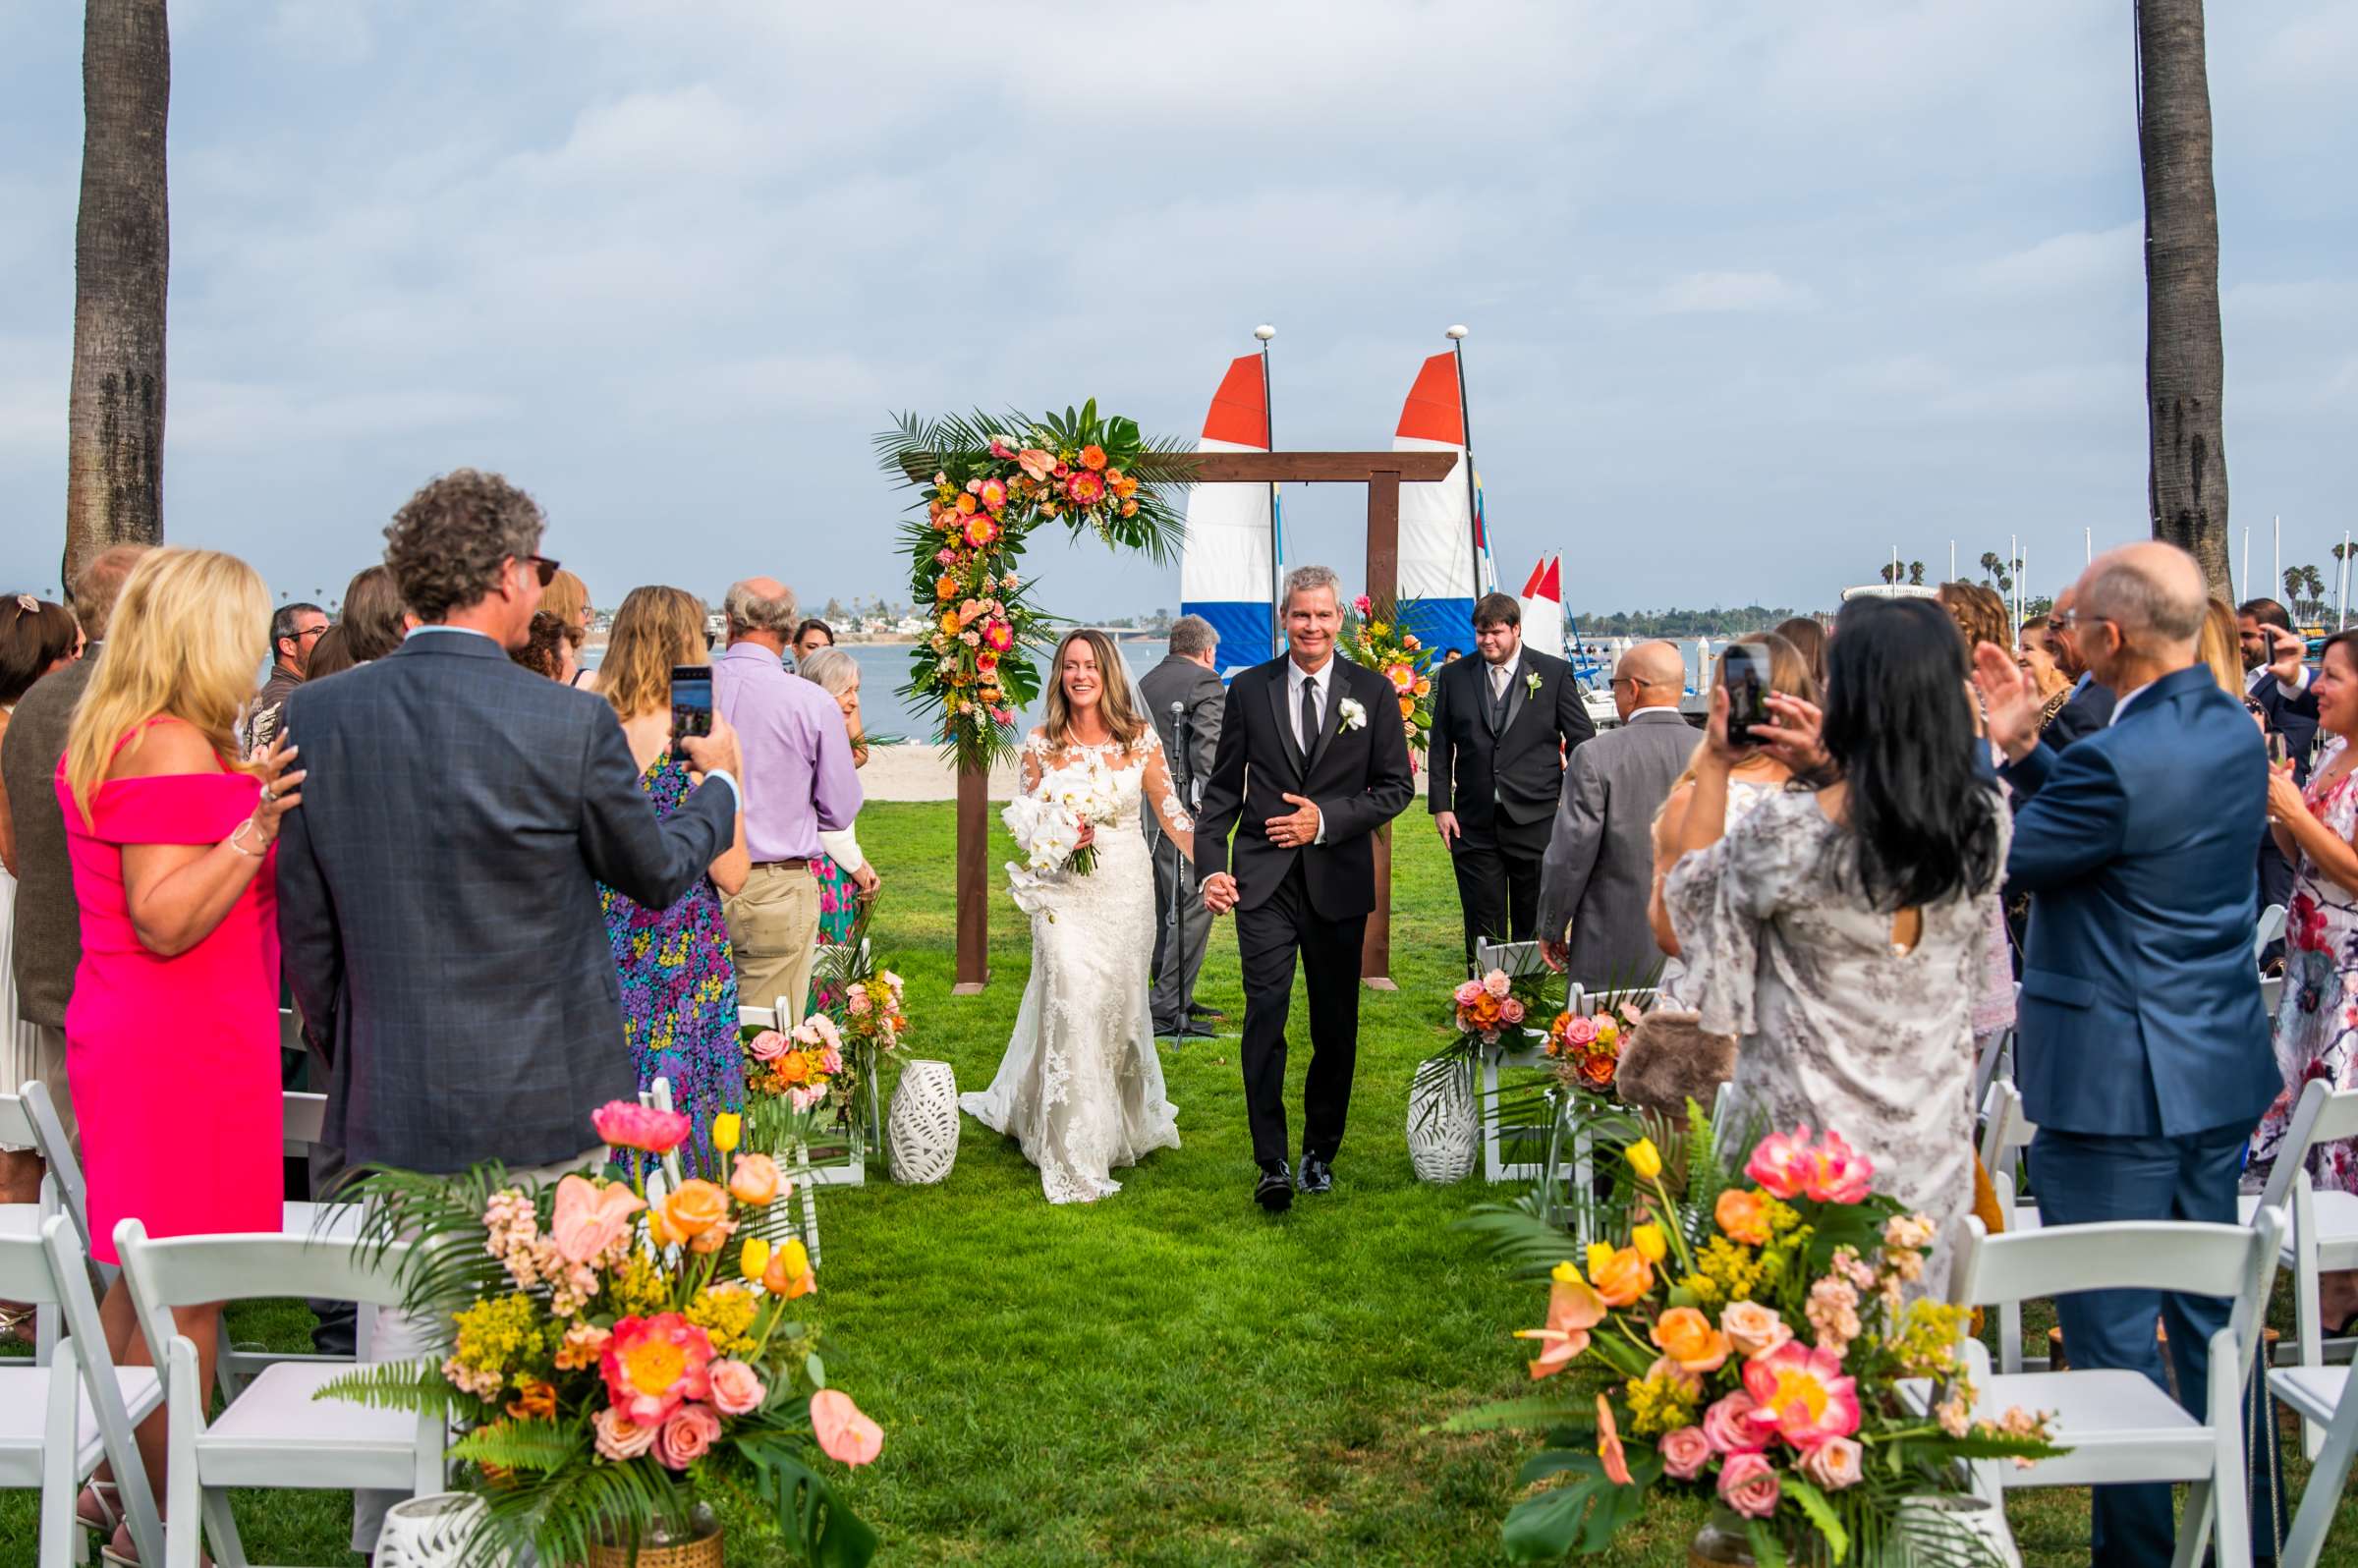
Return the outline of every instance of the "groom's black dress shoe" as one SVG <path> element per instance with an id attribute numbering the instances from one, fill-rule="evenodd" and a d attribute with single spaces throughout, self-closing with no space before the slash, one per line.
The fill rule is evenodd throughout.
<path id="1" fill-rule="evenodd" d="M 1255 1190 L 1255 1201 L 1270 1213 L 1284 1212 L 1291 1207 L 1293 1187 L 1287 1163 L 1282 1160 L 1262 1162 L 1260 1179 Z"/>
<path id="2" fill-rule="evenodd" d="M 1320 1195 L 1331 1193 L 1333 1186 L 1333 1178 L 1330 1164 L 1322 1158 L 1306 1155 L 1303 1160 L 1298 1181 L 1300 1189 L 1304 1194 Z"/>

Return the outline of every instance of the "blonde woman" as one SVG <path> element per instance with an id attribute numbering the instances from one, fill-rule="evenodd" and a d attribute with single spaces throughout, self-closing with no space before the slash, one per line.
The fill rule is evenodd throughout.
<path id="1" fill-rule="evenodd" d="M 1137 712 L 1114 644 L 1099 632 L 1069 633 L 1055 652 L 1043 725 L 1032 731 L 1022 752 L 1023 793 L 1033 797 L 1051 784 L 1095 776 L 1110 786 L 1118 806 L 1111 823 L 1084 827 L 1078 841 L 1096 850 L 1095 867 L 1089 873 L 1010 871 L 1018 905 L 1032 916 L 1033 964 L 1009 1045 L 988 1091 L 961 1096 L 960 1107 L 985 1125 L 1016 1140 L 1040 1173 L 1044 1196 L 1053 1204 L 1093 1202 L 1121 1190 L 1109 1171 L 1180 1143 L 1158 1057 L 1148 1004 L 1154 928 L 1152 864 L 1139 823 L 1142 809 L 1156 811 L 1159 826 L 1192 860 L 1194 824 L 1175 800 L 1155 729 Z"/>
<path id="2" fill-rule="evenodd" d="M 111 619 L 105 650 L 77 708 L 57 776 L 84 939 L 65 1028 L 70 1090 L 80 1122 L 91 1253 L 112 1265 L 116 1223 L 137 1216 L 153 1237 L 281 1228 L 281 1099 L 273 845 L 303 782 L 288 736 L 253 764 L 239 761 L 235 728 L 267 646 L 271 602 L 260 578 L 240 559 L 210 551 L 163 548 L 143 557 L 130 575 Z M 121 1365 L 156 1365 L 119 1279 L 100 1309 L 110 1350 Z M 219 1305 L 174 1310 L 174 1328 L 198 1347 L 197 1387 L 212 1386 Z M 160 1411 L 138 1433 L 151 1486 L 162 1500 L 165 1428 Z M 84 1516 L 102 1519 L 95 1496 L 84 1493 Z M 132 1551 L 127 1527 L 112 1541 L 116 1553 Z"/>
<path id="3" fill-rule="evenodd" d="M 2243 667 L 2238 620 L 2234 608 L 2214 595 L 2209 599 L 2204 623 L 2199 637 L 2198 656 L 2209 668 L 2219 687 L 2240 702 L 2248 700 L 2250 675 Z"/>
<path id="4" fill-rule="evenodd" d="M 751 871 L 741 812 L 731 845 L 673 905 L 652 911 L 602 883 L 599 896 L 620 983 L 624 1033 L 644 1091 L 657 1076 L 668 1079 L 675 1106 L 692 1117 L 696 1133 L 681 1154 L 694 1175 L 711 1176 L 717 1161 L 709 1140 L 714 1115 L 743 1108 L 744 1086 L 734 961 L 720 900 L 742 889 Z M 615 617 L 599 689 L 619 719 L 640 772 L 639 783 L 661 818 L 678 809 L 692 789 L 689 762 L 672 748 L 670 687 L 673 666 L 706 664 L 703 605 L 676 587 L 643 587 L 632 590 Z"/>
<path id="5" fill-rule="evenodd" d="M 819 888 L 818 941 L 822 944 L 840 944 L 846 941 L 858 917 L 859 906 L 875 895 L 880 877 L 862 851 L 851 823 L 839 831 L 820 829 L 818 835 L 823 853 L 811 867 Z M 860 666 L 847 652 L 823 644 L 805 652 L 798 658 L 797 673 L 826 691 L 843 712 L 856 767 L 865 763 L 867 750 L 860 710 Z"/>
<path id="6" fill-rule="evenodd" d="M 539 610 L 552 616 L 558 624 L 558 673 L 551 677 L 566 685 L 587 685 L 578 655 L 587 640 L 590 607 L 586 584 L 575 573 L 561 569 L 555 572 L 543 592 Z"/>

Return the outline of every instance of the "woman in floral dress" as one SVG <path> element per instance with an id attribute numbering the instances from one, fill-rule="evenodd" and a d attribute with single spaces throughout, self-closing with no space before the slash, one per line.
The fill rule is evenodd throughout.
<path id="1" fill-rule="evenodd" d="M 600 898 L 620 984 L 625 1036 L 644 1091 L 657 1076 L 668 1080 L 674 1106 L 692 1118 L 695 1132 L 680 1153 L 689 1174 L 710 1176 L 716 1168 L 710 1131 L 715 1114 L 742 1109 L 745 1094 L 734 963 L 720 898 L 741 888 L 751 871 L 740 812 L 733 844 L 676 903 L 652 911 L 601 883 Z M 615 617 L 599 689 L 619 716 L 646 791 L 660 817 L 676 811 L 692 787 L 686 762 L 671 750 L 670 672 L 674 665 L 705 663 L 704 607 L 696 597 L 674 588 L 645 587 L 633 590 Z"/>
<path id="2" fill-rule="evenodd" d="M 2293 1106 L 2309 1080 L 2323 1078 L 2336 1091 L 2358 1090 L 2358 851 L 2351 842 L 2358 831 L 2358 754 L 2349 743 L 2358 732 L 2358 633 L 2340 633 L 2328 641 L 2312 688 L 2318 702 L 2321 749 L 2306 791 L 2292 782 L 2289 762 L 2272 774 L 2268 809 L 2276 845 L 2295 868 L 2285 934 L 2286 972 L 2273 1041 L 2286 1090 L 2265 1116 L 2253 1140 L 2253 1162 L 2274 1162 L 2286 1136 Z M 2321 1147 L 2312 1165 L 2312 1177 L 2320 1186 L 2358 1193 L 2358 1148 L 2346 1140 Z M 2328 1325 L 2343 1325 L 2358 1310 L 2358 1278 L 2349 1270 L 2322 1275 L 2322 1314 Z"/>

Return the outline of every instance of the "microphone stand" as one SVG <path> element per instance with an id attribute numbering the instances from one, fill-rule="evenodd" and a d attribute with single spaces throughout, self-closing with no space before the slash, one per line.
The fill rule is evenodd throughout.
<path id="1" fill-rule="evenodd" d="M 1166 931 L 1166 952 L 1158 957 L 1161 964 L 1168 965 L 1184 951 L 1181 926 L 1189 880 L 1189 863 L 1174 837 L 1166 832 L 1160 834 L 1173 859 L 1172 892 Z M 1184 701 L 1175 700 L 1170 705 L 1175 743 L 1173 754 L 1172 786 L 1175 797 L 1184 804 L 1189 802 L 1193 784 L 1189 745 L 1190 733 Z M 1183 1031 L 1187 1021 L 1183 1015 L 1178 1025 Z"/>

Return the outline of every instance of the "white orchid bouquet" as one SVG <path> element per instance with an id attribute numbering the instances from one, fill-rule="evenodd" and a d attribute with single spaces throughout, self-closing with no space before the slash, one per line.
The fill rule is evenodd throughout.
<path id="1" fill-rule="evenodd" d="M 1110 829 L 1119 815 L 1121 801 L 1113 770 L 1093 753 L 1085 761 L 1048 771 L 1035 790 L 1009 803 L 1002 817 L 1025 857 L 1025 868 L 1036 873 L 1064 870 L 1088 875 L 1095 866 L 1095 845 L 1081 843 L 1084 828 Z"/>

